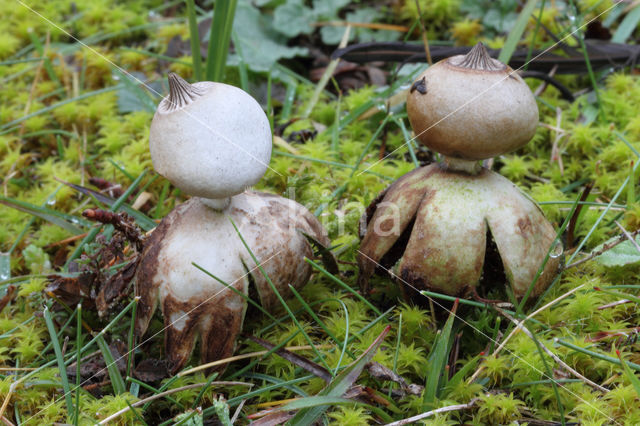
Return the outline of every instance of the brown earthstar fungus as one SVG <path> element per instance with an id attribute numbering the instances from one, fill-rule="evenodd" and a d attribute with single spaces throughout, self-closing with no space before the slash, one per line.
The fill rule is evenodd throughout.
<path id="1" fill-rule="evenodd" d="M 146 243 L 136 275 L 136 294 L 141 297 L 136 322 L 137 335 L 144 334 L 158 304 L 162 312 L 165 326 L 165 351 L 172 373 L 182 368 L 191 355 L 196 339 L 200 337 L 202 362 L 209 362 L 232 355 L 237 337 L 241 330 L 247 306 L 245 295 L 254 294 L 264 309 L 273 308 L 278 302 L 277 297 L 240 238 L 240 234 L 260 265 L 283 297 L 289 294 L 289 285 L 298 288 L 305 285 L 311 273 L 310 265 L 303 259 L 313 254 L 305 234 L 324 244 L 328 243 L 325 231 L 315 217 L 300 204 L 276 195 L 256 192 L 244 189 L 260 180 L 270 159 L 272 139 L 268 119 L 259 104 L 242 90 L 221 83 L 203 82 L 190 84 L 174 74 L 169 74 L 170 94 L 160 104 L 151 125 L 150 146 L 154 168 L 176 186 L 194 197 L 174 209 L 156 228 Z M 219 281 L 206 274 L 203 269 L 216 277 Z"/>
<path id="2" fill-rule="evenodd" d="M 397 180 L 374 200 L 363 216 L 361 222 L 361 249 L 358 257 L 360 286 L 367 291 L 369 279 L 379 265 L 390 270 L 393 276 L 419 290 L 431 290 L 457 296 L 474 293 L 484 274 L 491 274 L 490 268 L 502 268 L 515 296 L 520 300 L 526 294 L 549 253 L 548 259 L 530 294 L 536 297 L 548 286 L 559 270 L 562 245 L 553 246 L 556 233 L 537 205 L 509 180 L 483 167 L 479 161 L 513 150 L 525 144 L 535 134 L 538 118 L 536 102 L 526 83 L 506 65 L 490 57 L 482 44 L 478 44 L 466 55 L 455 56 L 438 62 L 420 75 L 410 90 L 407 101 L 409 119 L 419 141 L 443 156 L 443 161 L 414 170 Z"/>

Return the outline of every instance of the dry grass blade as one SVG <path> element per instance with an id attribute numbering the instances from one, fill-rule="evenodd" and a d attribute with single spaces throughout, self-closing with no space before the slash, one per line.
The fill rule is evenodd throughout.
<path id="1" fill-rule="evenodd" d="M 238 355 L 204 364 L 178 373 L 177 376 L 180 377 L 210 368 L 239 360 L 261 356 L 270 352 L 266 350 L 264 351 L 259 351 Z M 310 350 L 313 348 L 309 345 L 305 345 L 301 346 L 293 346 L 284 348 L 288 351 L 293 351 Z M 334 345 L 327 344 L 325 345 L 317 345 L 316 349 L 328 349 L 334 347 Z"/>
<path id="2" fill-rule="evenodd" d="M 140 406 L 152 401 L 174 393 L 180 392 L 186 390 L 198 388 L 206 385 L 208 383 L 199 383 L 195 384 L 187 385 L 155 394 L 149 397 L 136 402 L 102 420 L 96 424 L 101 425 L 108 424 L 133 408 Z M 215 382 L 211 382 L 211 385 L 232 386 L 236 386 L 236 385 L 252 387 L 254 385 L 250 383 L 231 381 L 217 381 Z"/>
<path id="3" fill-rule="evenodd" d="M 531 319 L 541 312 L 552 306 L 576 292 L 586 284 L 582 284 L 541 307 L 527 316 L 524 320 L 520 321 L 516 321 L 516 326 L 511 332 L 500 344 L 494 351 L 491 355 L 497 355 L 506 345 L 511 338 L 521 329 L 522 329 L 525 322 Z M 473 382 L 484 369 L 484 365 L 481 365 L 467 381 L 469 383 Z"/>
<path id="4" fill-rule="evenodd" d="M 466 404 L 462 404 L 454 405 L 443 407 L 433 410 L 408 418 L 395 422 L 389 423 L 384 426 L 400 426 L 416 422 L 423 419 L 434 416 L 434 415 L 447 412 L 463 410 L 473 408 L 478 400 L 477 398 L 473 398 L 470 402 Z"/>
<path id="5" fill-rule="evenodd" d="M 581 380 L 588 385 L 592 387 L 605 393 L 609 392 L 609 390 L 594 382 L 584 376 L 571 367 L 563 361 L 554 353 L 543 344 L 540 344 L 542 350 L 546 353 L 557 363 L 565 369 L 576 377 Z M 522 325 L 516 319 L 499 308 L 496 308 L 502 315 L 511 321 L 515 324 Z M 535 338 L 530 331 L 524 325 L 521 329 L 525 334 L 533 340 Z"/>
<path id="6" fill-rule="evenodd" d="M 627 240 L 629 240 L 634 247 L 640 252 L 640 246 L 632 236 L 618 221 L 614 221 L 614 222 L 618 227 Z"/>
<path id="7" fill-rule="evenodd" d="M 320 80 L 317 84 L 313 94 L 309 103 L 303 114 L 305 118 L 309 117 L 312 111 L 319 99 L 322 92 L 332 76 L 341 58 L 333 58 L 327 67 Z M 344 33 L 339 45 L 339 48 L 342 48 L 346 46 L 348 42 L 351 29 L 351 27 L 347 26 Z"/>

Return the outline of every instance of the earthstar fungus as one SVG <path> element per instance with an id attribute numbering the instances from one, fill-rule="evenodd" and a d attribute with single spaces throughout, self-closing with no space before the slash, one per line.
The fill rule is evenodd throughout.
<path id="1" fill-rule="evenodd" d="M 272 138 L 267 117 L 257 102 L 242 90 L 221 83 L 203 82 L 190 84 L 174 74 L 169 74 L 170 95 L 161 102 L 151 125 L 150 146 L 154 168 L 176 186 L 194 197 L 178 206 L 163 219 L 146 243 L 136 275 L 136 294 L 141 297 L 136 320 L 136 331 L 139 336 L 144 334 L 158 304 L 163 313 L 165 328 L 165 352 L 172 372 L 178 371 L 188 361 L 198 336 L 201 342 L 201 361 L 208 362 L 232 355 L 247 310 L 247 301 L 241 294 L 255 296 L 265 309 L 272 309 L 279 301 L 240 239 L 238 231 L 282 296 L 289 295 L 289 285 L 299 288 L 306 283 L 311 273 L 310 265 L 303 258 L 314 255 L 304 233 L 327 245 L 326 233 L 315 217 L 300 204 L 276 195 L 246 190 L 263 176 L 270 158 Z M 194 263 L 224 282 L 220 283 L 193 265 Z M 224 285 L 234 286 L 236 292 Z"/>
<path id="2" fill-rule="evenodd" d="M 531 296 L 537 296 L 551 283 L 560 265 L 561 245 L 552 248 L 556 236 L 555 231 L 536 204 L 515 185 L 505 178 L 481 166 L 480 160 L 509 152 L 526 144 L 536 131 L 538 110 L 533 96 L 525 82 L 507 66 L 489 56 L 482 44 L 478 44 L 467 54 L 444 59 L 423 72 L 413 85 L 407 100 L 407 110 L 411 124 L 420 143 L 444 155 L 441 162 L 416 169 L 397 180 L 371 203 L 361 220 L 361 246 L 358 258 L 360 286 L 367 291 L 369 279 L 379 266 L 390 270 L 393 276 L 419 290 L 431 290 L 457 296 L 474 292 L 489 267 L 496 268 L 485 257 L 497 251 L 504 274 L 516 297 L 520 300 L 527 292 L 549 252 L 547 263 L 531 291 Z"/>

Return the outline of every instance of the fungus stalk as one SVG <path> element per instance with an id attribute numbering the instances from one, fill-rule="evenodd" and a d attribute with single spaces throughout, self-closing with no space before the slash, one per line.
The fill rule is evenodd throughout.
<path id="1" fill-rule="evenodd" d="M 445 169 L 452 172 L 457 171 L 467 173 L 471 175 L 477 175 L 482 169 L 482 162 L 475 160 L 467 160 L 443 155 L 441 161 L 441 162 Z"/>

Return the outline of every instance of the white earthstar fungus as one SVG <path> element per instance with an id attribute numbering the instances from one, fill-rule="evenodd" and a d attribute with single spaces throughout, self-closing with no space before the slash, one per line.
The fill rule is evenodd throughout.
<path id="1" fill-rule="evenodd" d="M 278 304 L 277 296 L 264 277 L 238 234 L 242 235 L 248 246 L 281 295 L 285 297 L 290 293 L 289 286 L 299 288 L 306 283 L 311 273 L 310 265 L 303 259 L 314 255 L 305 234 L 328 246 L 326 233 L 316 218 L 300 204 L 276 195 L 246 190 L 262 177 L 270 160 L 272 140 L 268 119 L 259 104 L 243 90 L 221 83 L 203 82 L 190 84 L 174 74 L 169 75 L 170 95 L 161 102 L 151 125 L 150 146 L 154 168 L 177 187 L 194 197 L 177 207 L 164 218 L 146 242 L 135 277 L 136 293 L 140 298 L 136 323 L 136 334 L 144 335 L 158 304 L 162 312 L 165 326 L 165 352 L 171 372 L 177 372 L 189 360 L 196 341 L 200 337 L 202 362 L 210 362 L 232 355 L 247 310 L 247 296 L 254 293 L 262 307 L 269 310 Z M 218 281 L 196 267 L 194 263 L 223 282 Z"/>
<path id="2" fill-rule="evenodd" d="M 455 56 L 441 61 L 426 70 L 413 84 L 407 102 L 409 119 L 419 141 L 428 147 L 444 155 L 441 163 L 422 167 L 401 177 L 371 203 L 361 221 L 361 249 L 358 257 L 360 286 L 367 291 L 369 279 L 379 266 L 390 270 L 406 292 L 408 285 L 418 290 L 432 290 L 456 296 L 472 295 L 483 278 L 497 279 L 496 269 L 503 270 L 502 279 L 509 282 L 516 297 L 522 299 L 525 295 L 536 296 L 545 290 L 559 271 L 562 245 L 553 246 L 556 238 L 555 231 L 536 204 L 506 178 L 482 167 L 478 160 L 509 152 L 525 144 L 534 135 L 538 120 L 538 110 L 533 96 L 524 81 L 507 66 L 490 57 L 482 44 L 478 44 L 466 55 Z"/>

